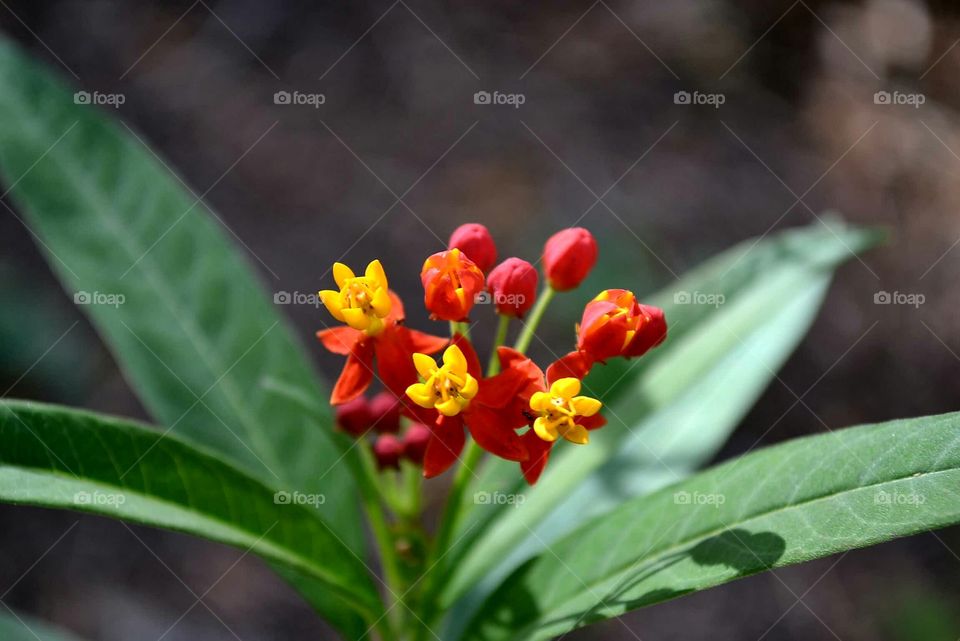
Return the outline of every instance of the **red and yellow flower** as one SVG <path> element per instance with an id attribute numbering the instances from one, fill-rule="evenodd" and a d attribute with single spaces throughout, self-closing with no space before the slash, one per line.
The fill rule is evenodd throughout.
<path id="1" fill-rule="evenodd" d="M 403 398 L 406 387 L 417 378 L 417 373 L 410 360 L 410 354 L 416 352 L 430 354 L 438 352 L 448 343 L 448 339 L 409 329 L 402 325 L 404 310 L 399 298 L 389 290 L 386 275 L 380 262 L 376 260 L 369 264 L 363 276 L 357 277 L 349 267 L 340 263 L 334 263 L 333 272 L 339 291 L 323 290 L 318 294 L 333 317 L 347 325 L 318 331 L 317 336 L 324 347 L 333 353 L 347 356 L 347 360 L 331 394 L 330 404 L 339 405 L 357 398 L 369 387 L 374 377 L 374 364 L 384 386 L 399 398 Z"/>
<path id="2" fill-rule="evenodd" d="M 509 372 L 481 379 L 480 364 L 470 342 L 458 334 L 443 353 L 441 365 L 427 354 L 414 354 L 413 359 L 422 381 L 409 386 L 406 391 L 407 396 L 422 409 L 435 410 L 437 414 L 424 457 L 424 475 L 429 478 L 438 475 L 450 467 L 459 457 L 465 444 L 465 426 L 480 447 L 507 460 L 520 461 L 527 459 L 527 451 L 515 430 L 526 423 L 524 415 L 508 411 L 510 402 L 515 397 L 524 381 Z"/>
<path id="3" fill-rule="evenodd" d="M 512 348 L 502 347 L 497 351 L 503 373 L 514 378 L 517 389 L 516 395 L 511 399 L 505 412 L 510 417 L 523 416 L 523 424 L 530 427 L 520 438 L 527 451 L 527 458 L 519 463 L 526 480 L 532 485 L 538 480 L 548 461 L 554 443 L 560 438 L 578 444 L 586 444 L 589 440 L 588 432 L 603 426 L 607 421 L 598 413 L 602 405 L 599 400 L 581 394 L 581 379 L 585 373 L 575 372 L 558 361 L 548 368 L 546 374 L 528 357 Z"/>
<path id="4" fill-rule="evenodd" d="M 484 275 L 480 268 L 459 249 L 455 248 L 431 255 L 424 263 L 421 272 L 421 279 L 424 290 L 424 302 L 433 319 L 457 322 L 466 320 L 475 302 L 475 297 L 484 289 Z"/>
<path id="5" fill-rule="evenodd" d="M 578 349 L 586 354 L 594 361 L 602 361 L 618 356 L 629 358 L 642 355 L 665 340 L 667 333 L 666 321 L 662 310 L 656 307 L 640 304 L 632 292 L 622 289 L 610 289 L 602 292 L 586 305 L 578 330 Z"/>

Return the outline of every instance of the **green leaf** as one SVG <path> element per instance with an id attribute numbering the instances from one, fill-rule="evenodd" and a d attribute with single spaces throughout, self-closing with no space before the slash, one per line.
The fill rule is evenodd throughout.
<path id="1" fill-rule="evenodd" d="M 496 590 L 468 628 L 467 639 L 489 641 L 538 641 L 628 611 L 769 569 L 785 566 L 960 522 L 960 413 L 848 429 L 799 439 L 744 456 L 645 497 L 638 498 L 590 522 L 550 546 L 549 550 L 521 567 Z"/>
<path id="2" fill-rule="evenodd" d="M 470 539 L 485 528 L 477 523 L 497 508 L 485 505 L 474 509 L 463 527 L 475 530 L 461 541 L 463 555 L 442 599 L 448 606 L 473 587 L 473 592 L 460 607 L 475 604 L 512 569 L 585 521 L 625 501 L 686 477 L 714 456 L 808 330 L 820 306 L 836 267 L 879 240 L 877 232 L 849 227 L 828 216 L 825 223 L 789 231 L 764 239 L 746 241 L 712 258 L 648 301 L 665 309 L 669 325 L 668 341 L 645 357 L 634 361 L 615 360 L 591 373 L 584 388 L 605 401 L 608 426 L 596 433 L 588 447 L 559 447 L 541 479 L 532 489 L 510 480 L 518 477 L 517 465 L 493 460 L 473 490 L 522 493 L 521 507 L 500 509 L 482 538 Z M 682 292 L 712 296 L 719 304 L 678 304 Z"/>
<path id="3" fill-rule="evenodd" d="M 327 485 L 323 498 L 286 500 L 269 487 L 206 452 L 170 435 L 164 436 L 135 423 L 64 408 L 28 402 L 1 401 L 0 414 L 0 501 L 77 510 L 188 533 L 248 550 L 276 564 L 323 583 L 343 607 L 351 607 L 373 622 L 383 609 L 364 564 L 314 512 L 326 510 L 326 500 L 341 490 L 334 484 Z"/>
<path id="4" fill-rule="evenodd" d="M 78 637 L 64 630 L 55 627 L 47 623 L 39 621 L 32 617 L 9 610 L 0 611 L 0 639 L 7 641 L 80 641 Z"/>
<path id="5" fill-rule="evenodd" d="M 326 393 L 305 357 L 304 347 L 295 339 L 245 258 L 230 244 L 215 214 L 126 126 L 117 125 L 92 106 L 75 104 L 73 93 L 39 65 L 27 60 L 9 41 L 0 41 L 0 174 L 69 297 L 82 296 L 105 304 L 81 304 L 154 420 L 181 435 L 215 450 L 274 488 L 314 494 L 322 487 L 341 488 L 328 497 L 326 522 L 355 551 L 363 554 L 364 542 L 350 465 L 354 458 L 333 431 Z M 335 624 L 342 607 L 313 601 Z"/>

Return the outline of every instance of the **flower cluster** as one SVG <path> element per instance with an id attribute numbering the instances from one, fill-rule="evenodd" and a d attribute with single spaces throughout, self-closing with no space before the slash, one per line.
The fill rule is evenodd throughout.
<path id="1" fill-rule="evenodd" d="M 616 357 L 639 357 L 666 339 L 667 324 L 661 309 L 639 303 L 634 293 L 621 289 L 605 289 L 586 304 L 577 331 L 576 347 L 543 370 L 522 353 L 553 292 L 572 291 L 588 276 L 598 257 L 596 239 L 584 228 L 562 229 L 547 241 L 541 258 L 547 285 L 537 299 L 538 271 L 530 262 L 511 256 L 497 265 L 497 249 L 486 227 L 478 224 L 467 224 L 454 231 L 447 249 L 427 257 L 420 272 L 425 304 L 431 319 L 450 321 L 450 338 L 418 332 L 405 326 L 402 303 L 389 288 L 386 273 L 378 260 L 370 263 L 361 277 L 339 262 L 332 267 L 337 289 L 320 291 L 320 297 L 330 314 L 345 325 L 316 333 L 325 348 L 348 358 L 331 396 L 340 429 L 357 438 L 375 434 L 371 448 L 380 469 L 398 468 L 402 459 L 423 466 L 424 477 L 434 477 L 449 469 L 461 456 L 469 435 L 481 448 L 497 456 L 518 462 L 527 481 L 534 484 L 546 466 L 553 444 L 560 440 L 587 445 L 591 431 L 604 425 L 600 401 L 585 393 L 583 380 L 595 365 Z M 469 336 L 469 317 L 477 304 L 492 303 L 502 322 L 490 364 L 485 374 Z M 509 319 L 525 319 L 530 315 L 515 349 L 502 345 Z M 368 400 L 364 395 L 376 375 L 385 390 Z"/>

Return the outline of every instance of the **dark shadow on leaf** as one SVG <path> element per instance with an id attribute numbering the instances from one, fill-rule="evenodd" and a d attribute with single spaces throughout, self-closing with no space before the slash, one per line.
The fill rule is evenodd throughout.
<path id="1" fill-rule="evenodd" d="M 501 636 L 495 631 L 510 630 L 524 630 L 527 626 L 550 627 L 560 624 L 567 624 L 573 629 L 610 618 L 628 610 L 636 609 L 680 597 L 697 590 L 701 586 L 659 587 L 633 597 L 635 590 L 645 582 L 688 558 L 700 566 L 725 566 L 736 574 L 724 578 L 722 582 L 746 576 L 772 568 L 782 556 L 786 546 L 783 538 L 772 532 L 751 533 L 742 529 L 730 529 L 702 541 L 691 548 L 662 557 L 648 564 L 640 564 L 635 567 L 636 572 L 604 596 L 597 594 L 597 603 L 591 608 L 578 614 L 540 621 L 543 604 L 539 603 L 536 595 L 528 586 L 527 577 L 544 558 L 532 559 L 518 568 L 495 594 L 496 601 L 490 600 L 472 621 L 476 638 L 482 639 Z M 576 577 L 557 577 L 563 581 L 578 581 Z"/>

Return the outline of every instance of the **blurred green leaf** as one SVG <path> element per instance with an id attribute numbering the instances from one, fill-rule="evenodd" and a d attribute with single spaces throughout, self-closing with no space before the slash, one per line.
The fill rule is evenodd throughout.
<path id="1" fill-rule="evenodd" d="M 383 611 L 378 596 L 363 562 L 313 513 L 328 508 L 318 496 L 313 507 L 283 495 L 233 467 L 171 435 L 164 436 L 139 424 L 60 407 L 20 401 L 0 401 L 0 501 L 77 510 L 187 533 L 235 546 L 322 582 L 328 591 L 339 598 L 342 606 L 364 613 L 371 622 Z M 332 483 L 325 486 L 324 498 L 340 490 Z"/>
<path id="2" fill-rule="evenodd" d="M 645 497 L 636 498 L 551 544 L 549 550 L 517 569 L 491 596 L 468 627 L 465 639 L 489 641 L 537 641 L 638 608 L 769 569 L 785 566 L 960 522 L 960 413 L 859 427 L 799 439 L 744 456 Z"/>
<path id="3" fill-rule="evenodd" d="M 73 634 L 36 619 L 9 609 L 0 613 L 0 639 L 7 641 L 80 641 L 79 637 Z"/>
<path id="4" fill-rule="evenodd" d="M 102 301 L 106 304 L 81 304 L 113 354 L 126 377 L 157 422 L 194 441 L 215 449 L 272 487 L 313 494 L 323 487 L 339 488 L 328 494 L 327 524 L 356 552 L 365 547 L 345 443 L 334 434 L 325 390 L 307 362 L 302 345 L 293 336 L 245 259 L 228 241 L 213 214 L 132 132 L 111 122 L 94 107 L 75 104 L 73 92 L 5 41 L 0 42 L 0 173 L 68 295 L 80 302 Z M 334 621 L 341 607 L 313 602 Z"/>
<path id="5" fill-rule="evenodd" d="M 836 266 L 879 241 L 878 232 L 845 226 L 840 220 L 827 216 L 824 223 L 738 244 L 695 269 L 647 301 L 665 309 L 670 335 L 664 344 L 640 360 L 617 359 L 593 371 L 584 388 L 605 401 L 608 426 L 596 433 L 588 447 L 558 447 L 538 484 L 532 489 L 521 484 L 516 464 L 490 460 L 474 490 L 522 493 L 524 500 L 521 507 L 474 506 L 461 531 L 474 528 L 460 543 L 461 559 L 443 597 L 448 606 L 473 588 L 452 619 L 463 621 L 462 615 L 512 569 L 585 521 L 625 501 L 686 477 L 714 456 L 808 330 L 822 302 Z M 699 299 L 713 304 L 694 304 Z"/>

